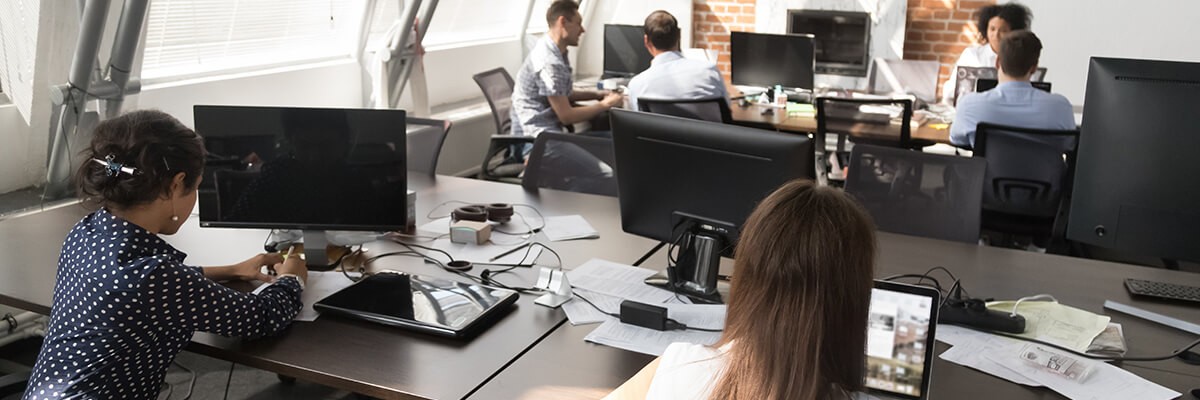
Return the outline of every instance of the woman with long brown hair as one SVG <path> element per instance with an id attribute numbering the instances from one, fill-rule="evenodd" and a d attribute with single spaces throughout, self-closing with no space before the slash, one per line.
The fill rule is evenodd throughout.
<path id="1" fill-rule="evenodd" d="M 607 398 L 686 399 L 843 399 L 862 389 L 865 363 L 866 327 L 872 282 L 875 247 L 874 226 L 866 212 L 843 191 L 798 180 L 783 185 L 760 203 L 744 225 L 737 248 L 724 332 L 720 341 L 713 347 L 682 343 L 673 344 L 658 358 Z"/>

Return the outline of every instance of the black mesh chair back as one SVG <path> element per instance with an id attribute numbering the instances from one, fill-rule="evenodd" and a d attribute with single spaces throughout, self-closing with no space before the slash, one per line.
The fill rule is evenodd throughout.
<path id="1" fill-rule="evenodd" d="M 435 175 L 437 165 L 444 142 L 452 126 L 450 120 L 440 120 L 417 118 L 406 118 L 407 125 L 409 130 L 406 137 L 407 156 L 406 160 L 408 172 L 416 172 L 431 175 Z"/>
<path id="2" fill-rule="evenodd" d="M 639 111 L 675 116 L 685 118 L 722 123 L 733 123 L 731 110 L 727 98 L 721 98 L 678 100 L 638 98 L 637 100 Z"/>
<path id="3" fill-rule="evenodd" d="M 976 84 L 979 79 L 997 79 L 998 70 L 994 67 L 976 67 L 956 66 L 955 75 L 954 77 L 956 84 L 955 92 L 953 96 L 953 104 L 957 106 L 957 102 L 964 94 L 975 92 Z M 1047 68 L 1039 66 L 1031 77 L 1031 81 L 1036 82 L 1043 82 L 1047 72 Z"/>
<path id="4" fill-rule="evenodd" d="M 941 155 L 895 148 L 869 145 L 857 145 L 852 149 L 845 190 L 859 200 L 872 216 L 879 230 L 897 233 L 976 244 L 979 238 L 982 188 L 986 165 L 983 159 Z"/>
<path id="5" fill-rule="evenodd" d="M 602 195 L 616 197 L 618 192 L 615 157 L 611 138 L 586 136 L 581 134 L 567 134 L 551 132 L 543 132 L 535 139 L 521 183 L 526 190 L 534 191 L 540 188 L 545 188 Z"/>
<path id="6" fill-rule="evenodd" d="M 505 69 L 500 67 L 474 75 L 473 78 L 481 89 L 492 111 L 497 131 L 490 139 L 489 146 L 480 168 L 479 178 L 484 179 L 517 183 L 521 181 L 520 176 L 525 168 L 524 149 L 533 141 L 533 137 L 515 136 L 511 135 L 512 129 L 511 112 L 512 106 L 511 99 L 514 88 L 514 81 Z"/>
<path id="7" fill-rule="evenodd" d="M 823 138 L 828 134 L 836 134 L 849 137 L 852 142 L 904 148 L 915 148 L 929 145 L 930 143 L 919 142 L 911 140 L 911 123 L 913 112 L 913 102 L 909 99 L 855 99 L 824 97 L 818 97 L 815 102 L 817 125 L 817 135 Z"/>
<path id="8" fill-rule="evenodd" d="M 503 67 L 501 67 L 476 74 L 472 77 L 482 91 L 491 109 L 497 130 L 496 134 L 506 135 L 511 133 L 511 99 L 515 85 L 512 78 Z"/>
<path id="9" fill-rule="evenodd" d="M 1079 140 L 1079 130 L 1047 130 L 1020 128 L 980 122 L 977 129 L 973 156 L 985 159 L 987 164 L 983 197 L 983 209 L 1017 215 L 1046 218 L 1054 218 L 1059 211 L 1065 194 L 1069 192 L 1075 156 Z"/>

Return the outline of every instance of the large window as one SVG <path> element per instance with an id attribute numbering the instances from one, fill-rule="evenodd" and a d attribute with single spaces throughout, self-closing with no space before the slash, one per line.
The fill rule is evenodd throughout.
<path id="1" fill-rule="evenodd" d="M 521 24 L 528 9 L 530 0 L 440 0 L 424 41 L 425 47 L 433 47 L 504 38 L 516 38 L 522 29 Z"/>
<path id="2" fill-rule="evenodd" d="M 221 71 L 233 71 L 349 56 L 352 52 L 362 13 L 363 2 L 350 0 L 155 0 L 150 3 L 142 76 L 145 80 L 203 75 Z"/>

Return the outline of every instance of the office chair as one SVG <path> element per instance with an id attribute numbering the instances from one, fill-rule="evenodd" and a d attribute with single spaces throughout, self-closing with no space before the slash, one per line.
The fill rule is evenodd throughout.
<path id="1" fill-rule="evenodd" d="M 897 233 L 968 243 L 978 243 L 980 228 L 980 210 L 986 163 L 983 159 L 950 156 L 866 144 L 855 146 L 852 150 L 845 190 L 859 201 L 872 216 L 879 230 Z"/>
<path id="2" fill-rule="evenodd" d="M 987 166 L 983 190 L 982 215 L 983 228 L 1005 234 L 1032 237 L 1035 245 L 1046 248 L 1050 239 L 1063 238 L 1079 136 L 1079 130 L 1049 130 L 1021 128 L 981 122 L 976 129 L 974 157 L 985 159 Z"/>
<path id="3" fill-rule="evenodd" d="M 452 126 L 451 121 L 408 117 L 406 121 L 409 128 L 419 125 L 419 129 L 408 131 L 406 140 L 407 154 L 406 159 L 408 172 L 414 172 L 424 173 L 431 176 L 435 174 L 437 165 L 444 142 Z"/>
<path id="4" fill-rule="evenodd" d="M 824 97 L 818 97 L 815 102 L 817 128 L 815 149 L 818 154 L 819 160 L 826 161 L 836 180 L 841 165 L 845 165 L 848 158 L 846 147 L 847 139 L 855 144 L 864 144 L 912 149 L 918 149 L 934 144 L 926 140 L 915 140 L 911 138 L 911 122 L 913 111 L 913 103 L 911 99 L 855 99 Z M 824 144 L 828 134 L 837 134 L 836 158 L 826 160 L 824 156 L 826 149 Z M 898 122 L 893 122 L 892 117 L 893 112 L 901 118 Z"/>
<path id="5" fill-rule="evenodd" d="M 473 78 L 482 91 L 491 109 L 497 131 L 490 139 L 489 147 L 482 163 L 478 178 L 483 179 L 519 183 L 521 174 L 524 169 L 524 149 L 526 145 L 533 142 L 533 137 L 512 135 L 511 106 L 511 99 L 514 88 L 514 81 L 503 67 L 475 74 Z"/>
<path id="6" fill-rule="evenodd" d="M 637 98 L 639 111 L 721 123 L 733 123 L 733 118 L 728 99 L 724 98 L 694 99 L 661 99 Z"/>
<path id="7" fill-rule="evenodd" d="M 567 134 L 551 132 L 542 132 L 537 138 L 530 153 L 522 184 L 526 191 L 535 191 L 539 188 L 546 188 L 617 197 L 617 186 L 615 157 L 611 138 L 594 137 L 577 134 Z M 548 149 L 553 153 L 548 155 Z"/>

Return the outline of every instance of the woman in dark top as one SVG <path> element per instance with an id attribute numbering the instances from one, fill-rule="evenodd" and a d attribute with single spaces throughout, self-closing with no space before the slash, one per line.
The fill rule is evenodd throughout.
<path id="1" fill-rule="evenodd" d="M 301 307 L 300 295 L 307 272 L 300 257 L 282 257 L 277 254 L 261 254 L 231 266 L 194 268 L 184 264 L 185 255 L 157 236 L 175 234 L 195 207 L 205 154 L 200 136 L 171 116 L 157 111 L 136 111 L 105 121 L 97 127 L 76 176 L 79 195 L 100 208 L 80 221 L 67 236 L 60 256 L 49 329 L 24 397 L 28 399 L 86 398 L 156 399 L 169 364 L 197 330 L 228 336 L 256 337 L 275 333 L 287 327 Z M 256 295 L 234 291 L 217 283 L 226 280 L 257 280 L 273 282 Z M 262 266 L 273 266 L 280 275 L 274 279 L 261 273 Z"/>

